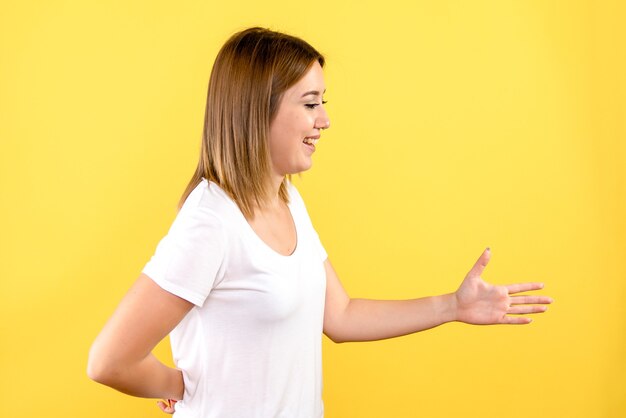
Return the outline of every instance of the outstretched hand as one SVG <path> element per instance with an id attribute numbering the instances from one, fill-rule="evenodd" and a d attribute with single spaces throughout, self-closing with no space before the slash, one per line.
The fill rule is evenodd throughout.
<path id="1" fill-rule="evenodd" d="M 531 282 L 501 286 L 492 285 L 484 281 L 481 276 L 491 257 L 490 249 L 487 248 L 466 276 L 459 288 L 455 293 L 456 311 L 456 317 L 458 321 L 478 325 L 501 324 L 529 324 L 532 319 L 525 316 L 509 316 L 513 315 L 521 315 L 546 312 L 547 308 L 546 304 L 552 303 L 552 298 L 544 296 L 515 295 L 522 292 L 537 290 L 543 288 L 543 284 Z"/>

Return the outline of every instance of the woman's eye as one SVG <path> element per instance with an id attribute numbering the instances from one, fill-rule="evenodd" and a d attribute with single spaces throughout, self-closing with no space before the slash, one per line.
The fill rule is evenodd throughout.
<path id="1" fill-rule="evenodd" d="M 314 109 L 318 106 L 321 105 L 318 103 L 315 103 L 311 104 L 305 104 L 306 107 L 310 109 Z M 321 104 L 327 104 L 327 101 L 322 101 Z"/>

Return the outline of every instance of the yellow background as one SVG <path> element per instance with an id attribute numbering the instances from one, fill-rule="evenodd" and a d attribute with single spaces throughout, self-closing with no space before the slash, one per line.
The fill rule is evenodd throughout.
<path id="1" fill-rule="evenodd" d="M 626 260 L 626 35 L 623 1 L 462 1 L 384 2 L 364 1 L 267 1 L 2 1 L 0 8 L 0 272 L 2 301 L 0 305 L 0 416 L 13 417 L 161 417 L 153 400 L 131 398 L 90 381 L 85 373 L 88 348 L 171 224 L 178 199 L 194 169 L 201 134 L 207 81 L 214 56 L 230 34 L 253 24 L 302 36 L 326 55 L 327 106 L 333 125 L 319 143 L 312 170 L 297 180 L 315 224 L 346 288 L 355 297 L 410 298 L 454 291 L 485 246 L 492 246 L 493 258 L 482 277 L 497 284 L 540 279 L 556 303 L 527 327 L 475 327 L 454 323 L 420 334 L 381 342 L 337 345 L 324 340 L 324 396 L 328 418 L 407 417 L 626 417 Z M 166 341 L 157 350 L 161 359 L 170 356 Z"/>

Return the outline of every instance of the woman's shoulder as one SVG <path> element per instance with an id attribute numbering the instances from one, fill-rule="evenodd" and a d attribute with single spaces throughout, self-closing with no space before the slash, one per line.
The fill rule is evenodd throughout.
<path id="1" fill-rule="evenodd" d="M 181 208 L 180 212 L 194 212 L 198 211 L 213 215 L 219 218 L 226 219 L 231 215 L 236 205 L 223 189 L 222 189 L 215 183 L 203 178 L 196 186 L 188 196 Z"/>

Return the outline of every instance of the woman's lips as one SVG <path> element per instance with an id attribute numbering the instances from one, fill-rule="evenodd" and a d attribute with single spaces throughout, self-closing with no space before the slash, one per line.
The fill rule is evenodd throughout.
<path id="1" fill-rule="evenodd" d="M 314 153 L 315 149 L 315 146 L 319 140 L 319 136 L 311 136 L 313 137 L 308 137 L 304 138 L 303 143 L 307 149 Z"/>

